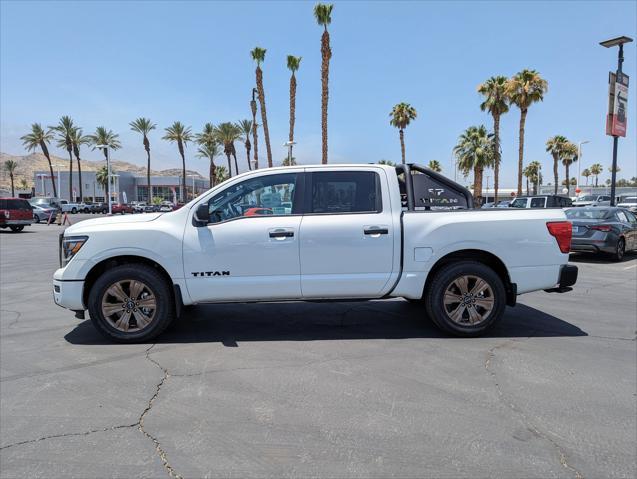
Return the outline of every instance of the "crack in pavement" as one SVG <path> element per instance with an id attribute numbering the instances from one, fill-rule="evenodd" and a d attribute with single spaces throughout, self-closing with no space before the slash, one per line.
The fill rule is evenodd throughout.
<path id="1" fill-rule="evenodd" d="M 140 416 L 137 424 L 138 426 L 138 430 L 153 442 L 155 446 L 155 448 L 164 467 L 170 476 L 176 479 L 183 479 L 181 475 L 178 474 L 168 461 L 166 452 L 162 447 L 158 439 L 145 430 L 144 425 L 144 420 L 146 416 L 150 411 L 154 402 L 157 398 L 163 385 L 170 375 L 167 369 L 163 367 L 160 363 L 150 357 L 150 352 L 156 344 L 152 344 L 146 351 L 145 358 L 154 364 L 163 372 L 163 376 L 159 383 L 156 386 L 156 391 L 150 399 L 146 407 Z"/>
<path id="2" fill-rule="evenodd" d="M 547 441 L 555 448 L 559 455 L 561 465 L 574 473 L 576 479 L 583 479 L 582 473 L 568 462 L 567 457 L 561 446 L 555 440 L 535 426 L 519 406 L 506 398 L 503 390 L 498 381 L 497 376 L 491 364 L 495 358 L 495 351 L 510 345 L 531 339 L 533 337 L 529 336 L 523 340 L 515 340 L 509 339 L 489 349 L 487 355 L 485 362 L 485 368 L 494 381 L 495 387 L 499 397 L 502 402 L 521 418 L 527 429 L 537 437 L 541 438 Z"/>
<path id="3" fill-rule="evenodd" d="M 1 309 L 0 312 L 8 313 L 12 313 L 16 315 L 16 317 L 7 325 L 7 329 L 13 329 L 14 327 L 18 322 L 21 317 L 22 313 L 18 311 L 5 309 Z"/>
<path id="4" fill-rule="evenodd" d="M 134 427 L 138 425 L 138 423 L 133 423 L 135 424 L 113 426 L 102 428 L 95 429 L 87 431 L 74 433 L 67 433 L 45 436 L 36 439 L 20 441 L 15 443 L 9 444 L 5 446 L 0 447 L 0 450 L 2 450 L 21 445 L 29 444 L 55 438 L 67 437 L 80 436 L 86 436 L 94 433 L 105 432 L 120 429 L 130 428 Z"/>

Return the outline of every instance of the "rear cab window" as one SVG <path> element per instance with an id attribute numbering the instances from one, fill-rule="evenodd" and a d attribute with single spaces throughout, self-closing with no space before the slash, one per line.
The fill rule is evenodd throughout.
<path id="1" fill-rule="evenodd" d="M 307 214 L 337 214 L 360 213 L 381 213 L 383 208 L 379 173 L 370 171 L 332 171 L 328 172 L 310 172 L 310 178 L 311 188 L 308 200 L 308 204 Z"/>
<path id="2" fill-rule="evenodd" d="M 21 199 L 0 199 L 0 209 L 7 210 L 31 210 L 31 206 L 27 200 Z"/>

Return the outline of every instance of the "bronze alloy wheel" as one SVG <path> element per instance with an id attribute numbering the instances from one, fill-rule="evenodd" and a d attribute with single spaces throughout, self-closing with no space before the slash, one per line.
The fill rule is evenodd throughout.
<path id="1" fill-rule="evenodd" d="M 485 321 L 494 309 L 495 300 L 493 290 L 489 284 L 483 279 L 477 276 L 471 275 L 464 275 L 452 280 L 445 289 L 443 302 L 445 312 L 449 319 L 455 323 L 464 326 L 469 325 L 473 326 L 478 325 Z"/>
<path id="2" fill-rule="evenodd" d="M 122 332 L 137 332 L 146 328 L 153 320 L 157 311 L 157 302 L 156 297 L 152 289 L 142 281 L 130 279 L 124 279 L 111 284 L 104 293 L 101 303 L 101 311 L 104 317 L 111 326 Z"/>

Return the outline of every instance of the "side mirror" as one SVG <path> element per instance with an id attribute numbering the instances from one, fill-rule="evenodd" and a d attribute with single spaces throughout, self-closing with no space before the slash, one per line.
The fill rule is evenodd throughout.
<path id="1" fill-rule="evenodd" d="M 210 217 L 208 203 L 201 203 L 197 208 L 194 214 L 194 219 L 197 223 L 196 227 L 197 226 L 204 226 L 208 224 L 210 220 Z"/>

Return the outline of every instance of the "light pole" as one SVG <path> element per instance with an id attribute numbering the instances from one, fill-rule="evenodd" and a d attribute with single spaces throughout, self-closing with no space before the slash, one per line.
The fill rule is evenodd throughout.
<path id="1" fill-rule="evenodd" d="M 46 196 L 45 188 L 44 183 L 44 177 L 47 175 L 43 174 L 37 174 L 37 175 L 40 179 L 41 180 L 42 196 Z"/>
<path id="2" fill-rule="evenodd" d="M 108 199 L 108 216 L 112 215 L 112 200 L 110 190 L 110 180 L 111 176 L 110 161 L 108 146 L 104 144 L 96 145 L 96 148 L 104 150 L 106 155 L 107 169 L 107 177 L 106 188 Z"/>
<path id="3" fill-rule="evenodd" d="M 601 42 L 600 45 L 607 48 L 618 46 L 618 64 L 616 72 L 616 81 L 620 81 L 622 77 L 622 65 L 624 60 L 623 51 L 623 44 L 633 42 L 632 38 L 625 36 L 615 38 Z M 616 178 L 617 162 L 618 135 L 613 135 L 613 156 L 611 176 L 611 182 L 610 205 L 614 207 L 615 203 Z M 616 90 L 615 95 L 619 94 Z M 617 98 L 615 98 L 615 102 L 617 102 Z"/>
<path id="4" fill-rule="evenodd" d="M 282 146 L 287 146 L 288 148 L 288 166 L 292 166 L 292 155 L 293 145 L 295 145 L 297 143 L 293 141 L 288 141 Z"/>
<path id="5" fill-rule="evenodd" d="M 192 178 L 192 197 L 194 200 L 195 194 L 195 178 L 199 175 L 189 174 L 191 175 L 187 175 L 187 176 Z"/>
<path id="6" fill-rule="evenodd" d="M 580 190 L 581 167 L 582 147 L 583 143 L 584 144 L 590 143 L 590 140 L 583 140 L 585 141 L 580 141 L 578 144 L 578 172 L 576 189 L 576 193 L 579 194 Z"/>
<path id="7" fill-rule="evenodd" d="M 60 167 L 65 165 L 63 165 L 59 163 L 56 163 L 51 166 L 55 166 L 57 169 L 57 177 L 58 189 L 59 199 L 61 199 L 61 182 Z M 72 199 L 69 199 L 69 201 L 72 201 Z"/>

